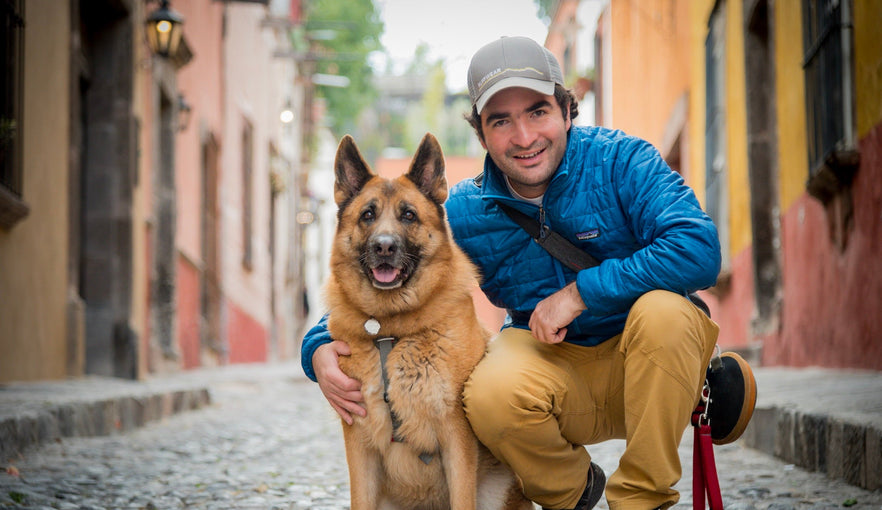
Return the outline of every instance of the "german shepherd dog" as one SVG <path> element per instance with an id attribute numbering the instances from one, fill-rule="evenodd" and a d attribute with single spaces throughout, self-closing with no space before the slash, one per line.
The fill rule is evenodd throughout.
<path id="1" fill-rule="evenodd" d="M 466 419 L 461 398 L 465 381 L 484 354 L 490 334 L 477 320 L 471 294 L 477 283 L 477 270 L 452 240 L 443 205 L 448 193 L 443 156 L 437 140 L 429 133 L 423 139 L 407 173 L 389 181 L 372 173 L 349 135 L 340 141 L 335 160 L 335 200 L 338 206 L 337 228 L 331 256 L 331 274 L 326 288 L 331 336 L 348 343 L 352 355 L 339 358 L 342 371 L 361 382 L 367 417 L 355 416 L 353 425 L 342 424 L 350 478 L 352 510 L 395 509 L 515 510 L 532 509 L 513 473 L 479 443 Z M 376 346 L 388 341 L 385 354 Z"/>

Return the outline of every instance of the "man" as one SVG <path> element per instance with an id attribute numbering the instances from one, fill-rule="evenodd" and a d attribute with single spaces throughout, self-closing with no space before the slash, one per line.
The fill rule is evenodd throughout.
<path id="1" fill-rule="evenodd" d="M 526 496 L 548 509 L 592 509 L 604 491 L 605 475 L 583 446 L 615 438 L 627 439 L 624 454 L 605 487 L 610 509 L 647 509 L 671 507 L 680 496 L 671 488 L 682 476 L 677 447 L 696 404 L 719 328 L 685 296 L 690 292 L 713 285 L 720 268 L 720 248 L 715 227 L 690 190 L 648 142 L 600 127 L 572 127 L 578 111 L 576 99 L 564 87 L 560 68 L 552 53 L 529 39 L 509 36 L 492 42 L 475 53 L 468 74 L 472 113 L 469 119 L 487 153 L 482 177 L 453 186 L 446 207 L 454 237 L 483 273 L 482 289 L 493 303 L 508 310 L 509 319 L 473 373 L 464 392 L 465 411 L 478 438 L 522 479 Z M 305 336 L 302 352 L 304 371 L 318 382 L 327 400 L 348 423 L 352 414 L 364 415 L 358 383 L 340 372 L 336 358 L 348 354 L 346 344 L 330 340 L 323 321 Z M 499 207 L 503 203 L 524 212 L 603 262 L 598 266 L 574 272 L 548 253 Z"/>

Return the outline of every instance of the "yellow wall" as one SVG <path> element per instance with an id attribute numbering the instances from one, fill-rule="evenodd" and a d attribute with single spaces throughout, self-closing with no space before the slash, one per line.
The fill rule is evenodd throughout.
<path id="1" fill-rule="evenodd" d="M 854 0 L 854 8 L 855 72 L 857 114 L 857 129 L 858 139 L 862 138 L 874 127 L 882 121 L 882 44 L 879 31 L 882 26 L 882 3 L 878 0 Z"/>
<path id="2" fill-rule="evenodd" d="M 68 245 L 69 70 L 69 52 L 70 24 L 68 3 L 51 0 L 29 0 L 24 3 L 26 12 L 23 118 L 23 195 L 31 213 L 9 231 L 0 230 L 0 381 L 66 377 L 67 343 L 67 324 L 66 313 Z"/>
<path id="3" fill-rule="evenodd" d="M 726 149 L 728 180 L 729 245 L 729 258 L 749 247 L 751 240 L 751 231 L 749 207 L 749 187 L 747 161 L 745 69 L 742 4 L 741 0 L 727 0 L 725 4 L 725 40 L 726 44 L 725 69 Z M 715 3 L 713 0 L 690 1 L 690 58 L 692 63 L 690 77 L 690 138 L 692 142 L 689 156 L 693 179 L 693 185 L 699 192 L 700 202 L 705 203 L 705 169 L 706 95 L 705 45 L 708 33 L 708 22 Z"/>
<path id="4" fill-rule="evenodd" d="M 805 193 L 808 174 L 804 82 L 804 74 L 802 66 L 803 54 L 801 6 L 800 0 L 783 0 L 775 2 L 775 62 L 777 109 L 779 180 L 781 213 L 785 213 L 795 201 Z"/>
<path id="5" fill-rule="evenodd" d="M 729 230 L 730 254 L 733 256 L 748 248 L 752 241 L 750 218 L 748 169 L 747 162 L 747 141 L 745 75 L 743 16 L 742 1 L 730 0 L 726 2 L 726 53 L 725 72 L 726 78 L 725 93 L 727 130 L 726 141 L 726 151 L 728 167 L 728 188 L 730 231 Z"/>
<path id="6" fill-rule="evenodd" d="M 706 181 L 705 164 L 706 152 L 705 148 L 706 114 L 705 54 L 704 50 L 706 38 L 708 33 L 707 21 L 714 4 L 714 0 L 697 0 L 689 2 L 690 66 L 689 80 L 690 84 L 689 101 L 689 129 L 690 149 L 688 155 L 692 184 L 702 206 L 706 206 Z"/>

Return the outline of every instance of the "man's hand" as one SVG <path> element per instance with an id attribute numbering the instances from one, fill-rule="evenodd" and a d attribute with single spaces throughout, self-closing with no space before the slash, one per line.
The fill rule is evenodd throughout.
<path id="1" fill-rule="evenodd" d="M 579 293 L 574 281 L 538 303 L 531 316 L 529 326 L 534 337 L 543 343 L 554 344 L 563 341 L 567 331 L 567 327 L 586 307 Z"/>
<path id="2" fill-rule="evenodd" d="M 347 356 L 352 354 L 347 343 L 340 341 L 334 341 L 317 348 L 313 355 L 312 362 L 317 381 L 324 395 L 331 405 L 346 423 L 351 425 L 353 421 L 352 413 L 364 417 L 367 410 L 360 404 L 363 400 L 361 390 L 361 383 L 357 380 L 349 377 L 339 369 L 339 356 Z"/>

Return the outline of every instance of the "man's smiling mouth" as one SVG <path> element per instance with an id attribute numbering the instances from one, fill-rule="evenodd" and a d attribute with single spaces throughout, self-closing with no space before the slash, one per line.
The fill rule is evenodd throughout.
<path id="1" fill-rule="evenodd" d="M 536 157 L 543 153 L 546 149 L 541 149 L 537 151 L 536 151 L 526 154 L 514 155 L 513 158 L 518 159 L 526 160 L 535 158 Z"/>

